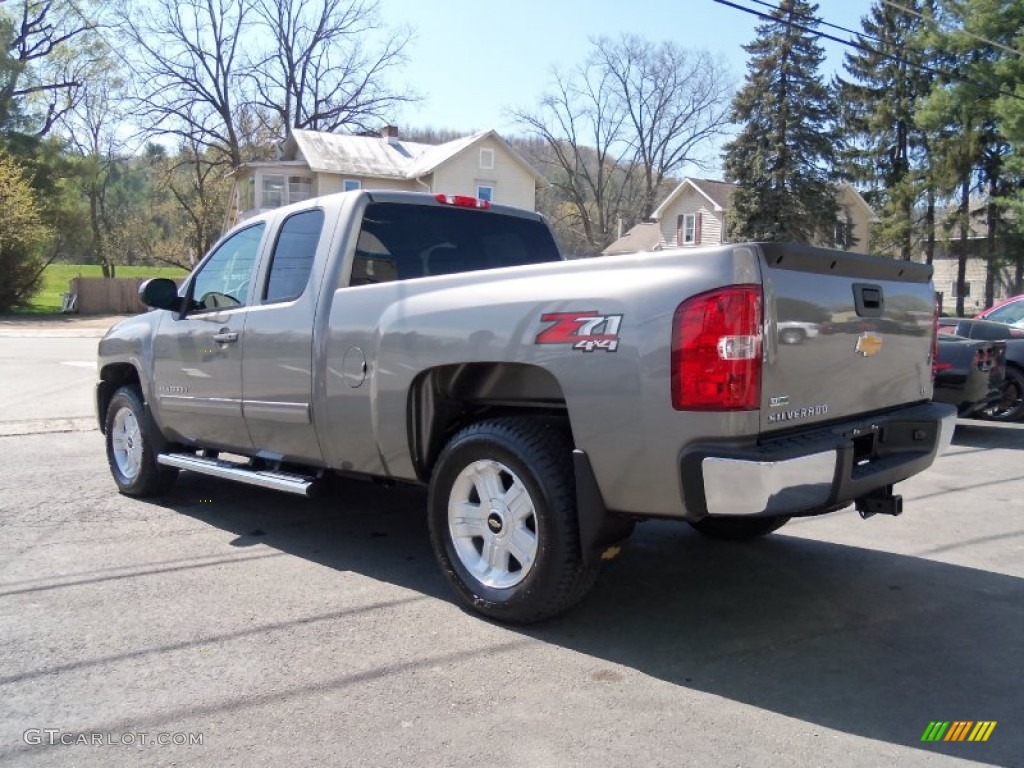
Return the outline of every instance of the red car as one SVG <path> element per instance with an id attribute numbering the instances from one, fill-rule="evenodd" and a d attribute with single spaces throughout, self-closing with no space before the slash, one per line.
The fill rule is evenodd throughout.
<path id="1" fill-rule="evenodd" d="M 977 319 L 984 319 L 1005 324 L 1019 328 L 1024 336 L 1024 294 L 1011 297 L 976 315 Z"/>

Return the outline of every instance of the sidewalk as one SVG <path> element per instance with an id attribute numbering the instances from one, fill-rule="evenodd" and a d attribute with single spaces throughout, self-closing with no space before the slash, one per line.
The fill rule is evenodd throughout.
<path id="1" fill-rule="evenodd" d="M 70 314 L 54 314 L 52 315 L 0 315 L 0 338 L 46 337 L 51 338 L 101 338 L 112 325 L 130 315 L 90 315 L 82 316 Z"/>

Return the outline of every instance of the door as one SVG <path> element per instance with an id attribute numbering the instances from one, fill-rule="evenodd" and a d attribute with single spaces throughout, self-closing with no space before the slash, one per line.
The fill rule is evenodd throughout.
<path id="1" fill-rule="evenodd" d="M 241 372 L 243 339 L 253 279 L 261 248 L 265 225 L 261 222 L 237 232 L 222 242 L 191 278 L 187 292 L 190 309 L 184 318 L 165 316 L 154 341 L 154 390 L 158 416 L 164 429 L 174 438 L 208 447 L 248 453 L 254 448 L 243 418 Z"/>
<path id="2" fill-rule="evenodd" d="M 250 434 L 262 457 L 316 465 L 322 463 L 322 453 L 312 419 L 312 344 L 318 280 L 312 279 L 314 263 L 318 264 L 317 272 L 322 272 L 329 248 L 330 234 L 323 235 L 325 211 L 318 207 L 290 214 L 277 230 L 268 264 L 258 277 L 259 295 L 248 312 L 245 331 L 245 349 L 242 366 L 243 410 Z"/>

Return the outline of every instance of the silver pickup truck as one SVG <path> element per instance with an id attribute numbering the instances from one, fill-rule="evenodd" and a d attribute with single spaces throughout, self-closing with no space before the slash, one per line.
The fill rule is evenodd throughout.
<path id="1" fill-rule="evenodd" d="M 560 613 L 581 599 L 637 520 L 655 517 L 682 520 L 711 537 L 744 538 L 771 533 L 792 517 L 821 514 L 855 503 L 862 516 L 902 511 L 892 485 L 927 468 L 951 440 L 955 409 L 931 402 L 935 319 L 930 267 L 797 245 L 733 244 L 565 262 L 540 215 L 461 197 L 363 190 L 324 197 L 261 214 L 240 224 L 217 244 L 180 288 L 166 278 L 148 281 L 139 292 L 152 311 L 117 323 L 100 343 L 97 406 L 112 475 L 122 493 L 143 497 L 167 491 L 181 469 L 306 495 L 330 472 L 429 485 L 429 530 L 440 567 L 457 594 L 473 609 L 499 620 L 528 623 Z M 785 330 L 814 327 L 795 344 Z"/>

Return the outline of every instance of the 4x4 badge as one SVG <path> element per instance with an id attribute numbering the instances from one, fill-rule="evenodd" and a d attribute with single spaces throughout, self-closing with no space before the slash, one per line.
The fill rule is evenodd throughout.
<path id="1" fill-rule="evenodd" d="M 562 312 L 546 313 L 541 316 L 541 322 L 551 324 L 535 336 L 535 344 L 570 344 L 575 349 L 588 352 L 598 349 L 613 353 L 617 350 L 620 342 L 619 334 L 623 315 L 603 315 L 596 311 L 577 311 L 575 312 Z"/>
<path id="2" fill-rule="evenodd" d="M 872 332 L 864 332 L 858 338 L 856 348 L 857 353 L 864 357 L 876 355 L 883 346 L 883 340 L 881 336 Z"/>

